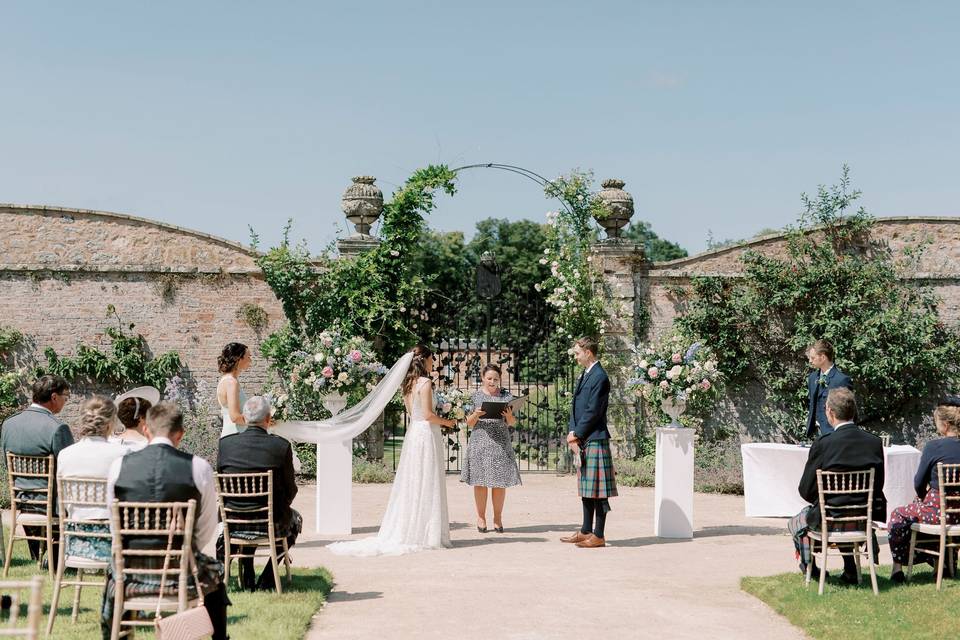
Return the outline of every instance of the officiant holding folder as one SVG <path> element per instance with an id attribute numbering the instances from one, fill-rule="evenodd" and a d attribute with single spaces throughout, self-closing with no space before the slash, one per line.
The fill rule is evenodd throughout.
<path id="1" fill-rule="evenodd" d="M 506 488 L 521 484 L 519 471 L 508 428 L 515 426 L 516 420 L 511 403 L 513 397 L 501 387 L 501 369 L 497 364 L 488 363 L 482 370 L 482 384 L 472 397 L 474 411 L 466 417 L 467 427 L 471 429 L 461 472 L 461 481 L 473 486 L 476 506 L 478 531 L 485 534 L 488 530 L 486 516 L 488 487 L 492 495 L 494 532 L 503 533 L 502 513 L 505 500 Z"/>

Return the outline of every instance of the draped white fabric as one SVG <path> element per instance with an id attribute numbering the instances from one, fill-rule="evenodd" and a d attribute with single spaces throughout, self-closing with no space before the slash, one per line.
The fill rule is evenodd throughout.
<path id="1" fill-rule="evenodd" d="M 408 352 L 394 364 L 384 377 L 365 398 L 356 405 L 328 419 L 316 421 L 291 421 L 278 423 L 273 430 L 277 434 L 298 442 L 322 443 L 344 441 L 356 437 L 368 428 L 381 414 L 400 387 L 413 359 L 413 352 Z"/>

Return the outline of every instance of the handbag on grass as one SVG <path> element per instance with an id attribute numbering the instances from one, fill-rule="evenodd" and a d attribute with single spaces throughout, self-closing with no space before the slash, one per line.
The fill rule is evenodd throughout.
<path id="1" fill-rule="evenodd" d="M 158 599 L 155 621 L 155 633 L 157 640 L 200 640 L 211 637 L 214 631 L 212 622 L 206 609 L 203 604 L 203 594 L 198 576 L 195 557 L 191 554 L 189 559 L 198 597 L 198 605 L 164 618 L 160 618 L 160 600 Z M 160 598 L 162 598 L 164 583 L 166 575 L 165 571 L 161 578 Z M 169 560 L 169 555 L 165 564 L 165 570 Z"/>

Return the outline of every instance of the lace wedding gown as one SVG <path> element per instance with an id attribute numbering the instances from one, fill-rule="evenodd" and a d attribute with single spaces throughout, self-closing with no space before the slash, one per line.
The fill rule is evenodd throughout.
<path id="1" fill-rule="evenodd" d="M 377 536 L 358 540 L 333 543 L 327 547 L 335 554 L 357 556 L 398 555 L 424 550 L 450 547 L 448 511 L 444 469 L 445 455 L 444 441 L 439 426 L 433 425 L 424 419 L 425 413 L 420 404 L 418 391 L 431 380 L 422 377 L 416 384 L 410 400 L 411 420 L 405 435 L 400 459 L 386 510 Z"/>

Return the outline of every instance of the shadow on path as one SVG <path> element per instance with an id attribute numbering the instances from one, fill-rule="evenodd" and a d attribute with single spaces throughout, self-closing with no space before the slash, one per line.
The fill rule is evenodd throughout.
<path id="1" fill-rule="evenodd" d="M 728 525 L 705 527 L 694 532 L 694 539 L 724 536 L 734 536 L 738 535 L 751 536 L 759 535 L 772 536 L 783 536 L 790 535 L 786 527 L 754 526 Z"/>
<path id="2" fill-rule="evenodd" d="M 378 599 L 382 598 L 383 592 L 378 591 L 360 592 L 332 591 L 327 598 L 328 602 L 343 602 Z"/>
<path id="3" fill-rule="evenodd" d="M 533 537 L 518 537 L 504 536 L 500 534 L 487 534 L 487 536 L 481 539 L 459 540 L 452 541 L 453 548 L 463 548 L 488 545 L 527 542 L 546 542 L 547 538 Z"/>

